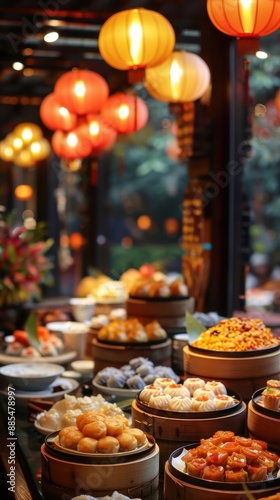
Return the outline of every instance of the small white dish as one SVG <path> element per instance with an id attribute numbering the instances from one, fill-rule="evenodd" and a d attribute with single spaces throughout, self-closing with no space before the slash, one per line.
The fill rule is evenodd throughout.
<path id="1" fill-rule="evenodd" d="M 62 373 L 65 368 L 61 365 L 42 361 L 41 363 L 25 362 L 14 364 L 9 364 L 0 368 L 0 375 L 10 384 L 16 389 L 22 391 L 42 391 L 49 387 Z"/>
<path id="2" fill-rule="evenodd" d="M 94 371 L 94 361 L 90 360 L 76 360 L 71 363 L 71 367 L 73 370 L 78 372 L 84 375 L 92 375 Z"/>
<path id="3" fill-rule="evenodd" d="M 62 398 L 66 394 L 73 392 L 79 387 L 79 382 L 73 379 L 62 378 L 58 377 L 45 391 L 23 391 L 15 390 L 15 399 L 21 402 L 26 402 L 35 398 L 43 399 L 52 401 L 56 401 Z M 1 394 L 7 397 L 7 386 L 4 390 L 0 390 L 0 394 Z M 54 391 L 54 387 L 61 387 L 61 390 Z"/>

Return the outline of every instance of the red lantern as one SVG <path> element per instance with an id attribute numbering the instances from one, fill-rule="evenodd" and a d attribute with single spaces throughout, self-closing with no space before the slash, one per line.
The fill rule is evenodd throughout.
<path id="1" fill-rule="evenodd" d="M 71 112 L 79 115 L 98 112 L 105 102 L 109 94 L 109 88 L 104 78 L 95 72 L 87 70 L 73 70 L 62 75 L 57 81 L 54 88 L 54 93 L 61 105 L 66 107 Z"/>
<path id="2" fill-rule="evenodd" d="M 267 35 L 274 32 L 280 27 L 280 0 L 207 0 L 207 11 L 211 21 L 220 31 L 227 34 L 244 40 L 244 45 L 248 46 L 248 42 L 252 41 L 254 48 L 258 49 L 258 41 L 259 37 Z"/>
<path id="3" fill-rule="evenodd" d="M 121 134 L 126 134 L 138 131 L 144 127 L 148 119 L 148 108 L 144 101 L 140 98 L 129 94 L 121 93 L 117 93 L 110 96 L 101 110 L 101 114 L 109 124 Z"/>
<path id="4" fill-rule="evenodd" d="M 88 128 L 90 140 L 94 149 L 106 149 L 113 145 L 117 137 L 117 132 L 115 129 L 108 125 L 104 118 L 99 115 L 87 115 Z"/>
<path id="5" fill-rule="evenodd" d="M 41 104 L 40 109 L 40 115 L 41 119 L 45 126 L 52 130 L 59 130 L 68 131 L 74 128 L 76 124 L 77 120 L 76 114 L 72 113 L 65 107 L 60 104 L 57 98 L 53 92 L 44 98 Z"/>
<path id="6" fill-rule="evenodd" d="M 54 151 L 59 157 L 64 158 L 68 160 L 81 159 L 86 157 L 90 155 L 92 151 L 92 146 L 87 135 L 76 129 L 67 133 L 58 130 L 53 134 L 52 141 L 52 146 Z"/>

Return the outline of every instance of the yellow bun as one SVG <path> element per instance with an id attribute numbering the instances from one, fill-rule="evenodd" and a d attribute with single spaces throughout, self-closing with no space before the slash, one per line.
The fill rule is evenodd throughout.
<path id="1" fill-rule="evenodd" d="M 146 441 L 146 435 L 141 429 L 135 428 L 128 428 L 124 431 L 129 434 L 130 434 L 136 438 L 138 445 L 139 446 L 143 445 Z"/>
<path id="2" fill-rule="evenodd" d="M 81 452 L 88 453 L 95 453 L 97 449 L 97 445 L 98 441 L 95 439 L 88 437 L 85 437 L 81 438 L 77 445 L 77 450 Z"/>
<path id="3" fill-rule="evenodd" d="M 107 433 L 107 427 L 105 423 L 100 420 L 96 420 L 92 422 L 87 424 L 83 427 L 83 435 L 86 437 L 90 437 L 98 440 L 101 438 L 105 437 Z"/>
<path id="4" fill-rule="evenodd" d="M 120 449 L 123 451 L 131 451 L 136 449 L 138 445 L 137 439 L 131 434 L 130 434 L 127 432 L 123 432 L 123 433 L 117 436 L 120 446 Z"/>
<path id="5" fill-rule="evenodd" d="M 120 434 L 124 431 L 125 427 L 125 425 L 123 421 L 119 419 L 117 419 L 113 417 L 107 417 L 105 421 L 105 423 L 107 427 L 107 434 L 110 436 L 116 436 Z"/>
<path id="6" fill-rule="evenodd" d="M 83 435 L 78 429 L 73 429 L 61 436 L 59 440 L 62 447 L 73 449 L 76 449 L 77 447 L 78 442 L 82 439 Z"/>
<path id="7" fill-rule="evenodd" d="M 68 426 L 64 427 L 64 428 L 60 430 L 58 435 L 59 439 L 63 436 L 65 435 L 70 431 L 77 430 L 79 429 L 75 426 Z"/>
<path id="8" fill-rule="evenodd" d="M 112 436 L 106 436 L 98 440 L 97 445 L 97 451 L 101 453 L 116 453 L 120 450 L 120 445 L 118 439 Z"/>
<path id="9" fill-rule="evenodd" d="M 76 422 L 78 429 L 82 432 L 85 425 L 97 420 L 99 421 L 103 421 L 105 420 L 105 416 L 98 414 L 95 410 L 91 410 L 82 414 L 77 417 Z"/>

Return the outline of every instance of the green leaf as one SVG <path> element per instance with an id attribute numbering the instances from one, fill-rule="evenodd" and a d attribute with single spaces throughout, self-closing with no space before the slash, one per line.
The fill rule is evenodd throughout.
<path id="1" fill-rule="evenodd" d="M 28 338 L 30 345 L 37 349 L 39 346 L 39 342 L 37 334 L 37 319 L 36 315 L 34 311 L 32 311 L 29 315 L 26 321 L 25 325 L 25 329 L 27 333 Z"/>
<path id="2" fill-rule="evenodd" d="M 191 344 L 195 339 L 199 337 L 200 334 L 206 330 L 205 326 L 200 323 L 194 318 L 192 314 L 190 314 L 187 310 L 186 315 L 186 328 L 189 339 L 189 344 Z"/>

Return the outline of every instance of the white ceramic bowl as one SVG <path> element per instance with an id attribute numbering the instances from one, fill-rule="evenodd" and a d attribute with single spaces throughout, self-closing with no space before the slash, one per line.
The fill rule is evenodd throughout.
<path id="1" fill-rule="evenodd" d="M 76 371 L 84 375 L 92 375 L 93 377 L 94 367 L 94 361 L 90 360 L 76 360 L 71 363 L 71 368 Z"/>
<path id="2" fill-rule="evenodd" d="M 61 375 L 64 370 L 63 366 L 51 363 L 41 362 L 43 363 L 37 363 L 28 362 L 24 363 L 10 364 L 0 368 L 0 374 L 6 381 L 9 384 L 16 389 L 23 391 L 40 391 L 46 389 L 55 379 Z"/>

